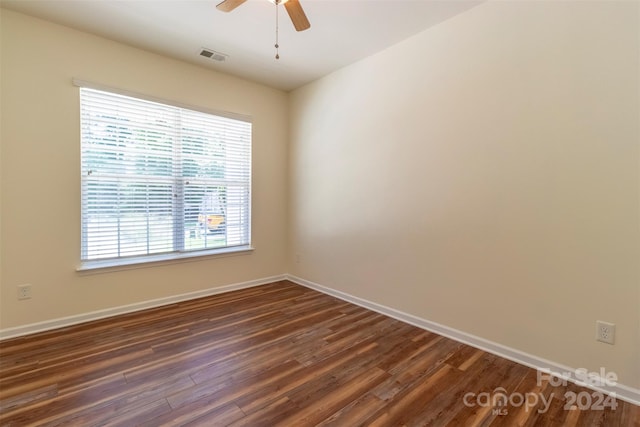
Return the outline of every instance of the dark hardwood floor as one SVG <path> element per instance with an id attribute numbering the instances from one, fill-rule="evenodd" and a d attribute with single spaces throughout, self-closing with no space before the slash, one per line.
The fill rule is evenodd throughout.
<path id="1" fill-rule="evenodd" d="M 300 426 L 313 425 L 353 426 L 450 425 L 640 426 L 640 408 L 618 400 L 616 410 L 566 410 L 565 393 L 594 393 L 571 384 L 554 388 L 545 381 L 538 384 L 537 371 L 289 282 L 275 283 L 0 342 L 0 425 L 16 426 L 37 425 L 91 426 L 104 425 Z M 486 402 L 502 393 L 510 399 L 506 405 L 493 407 Z M 539 397 L 538 404 L 528 408 L 517 397 L 530 398 Z"/>

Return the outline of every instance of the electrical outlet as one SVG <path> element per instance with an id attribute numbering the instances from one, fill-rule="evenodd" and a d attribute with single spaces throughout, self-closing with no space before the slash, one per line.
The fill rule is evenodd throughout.
<path id="1" fill-rule="evenodd" d="M 298 253 L 296 253 L 295 257 L 295 261 L 296 263 L 300 263 L 300 254 Z"/>
<path id="2" fill-rule="evenodd" d="M 31 297 L 31 285 L 29 284 L 18 285 L 18 295 L 17 293 L 18 300 L 30 299 Z"/>
<path id="3" fill-rule="evenodd" d="M 596 321 L 596 340 L 602 342 L 614 345 L 615 335 L 615 324 L 602 321 Z"/>

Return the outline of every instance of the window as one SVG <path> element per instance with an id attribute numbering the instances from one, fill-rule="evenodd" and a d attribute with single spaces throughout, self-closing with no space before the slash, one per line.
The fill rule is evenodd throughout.
<path id="1" fill-rule="evenodd" d="M 81 129 L 81 258 L 84 266 L 117 265 L 178 257 L 249 249 L 250 239 L 251 123 L 245 119 L 230 118 L 85 87 L 80 87 Z"/>

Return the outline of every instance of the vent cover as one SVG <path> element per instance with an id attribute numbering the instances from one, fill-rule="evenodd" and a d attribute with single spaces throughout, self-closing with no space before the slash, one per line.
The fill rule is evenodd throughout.
<path id="1" fill-rule="evenodd" d="M 214 60 L 219 62 L 223 62 L 227 60 L 228 55 L 209 49 L 206 48 L 202 48 L 199 54 L 200 56 Z"/>

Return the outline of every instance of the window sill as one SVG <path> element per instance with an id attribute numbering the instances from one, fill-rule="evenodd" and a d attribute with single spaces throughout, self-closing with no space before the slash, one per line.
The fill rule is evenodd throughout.
<path id="1" fill-rule="evenodd" d="M 117 259 L 86 261 L 82 262 L 76 269 L 77 272 L 96 272 L 125 270 L 150 267 L 150 266 L 170 264 L 198 261 L 204 258 L 214 258 L 239 255 L 247 254 L 253 252 L 254 248 L 248 245 L 203 251 L 185 252 L 142 256 Z"/>

